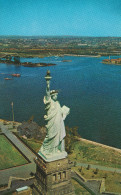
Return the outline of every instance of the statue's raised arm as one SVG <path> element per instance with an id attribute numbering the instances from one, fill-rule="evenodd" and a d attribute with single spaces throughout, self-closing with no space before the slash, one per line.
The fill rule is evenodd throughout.
<path id="1" fill-rule="evenodd" d="M 46 88 L 46 100 L 49 100 L 50 96 L 50 80 L 52 77 L 50 75 L 50 71 L 48 69 L 46 76 L 45 77 L 47 85 Z"/>

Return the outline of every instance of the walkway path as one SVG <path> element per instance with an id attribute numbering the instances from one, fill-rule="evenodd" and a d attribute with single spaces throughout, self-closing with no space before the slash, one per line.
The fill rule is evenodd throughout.
<path id="1" fill-rule="evenodd" d="M 15 146 L 27 157 L 30 161 L 33 161 L 34 157 L 35 159 L 35 154 L 26 147 L 23 143 L 23 142 L 20 141 L 12 132 L 8 130 L 6 126 L 2 125 L 1 124 L 1 129 L 4 134 L 9 138 L 7 139 L 10 139 Z"/>
<path id="2" fill-rule="evenodd" d="M 72 171 L 71 173 L 71 177 L 74 179 L 82 186 L 92 195 L 101 195 L 99 192 L 100 183 L 98 182 L 97 181 L 95 186 L 95 181 L 92 181 L 90 186 L 90 183 L 82 181 L 82 180 L 76 173 Z"/>
<path id="3" fill-rule="evenodd" d="M 31 177 L 30 173 L 33 172 L 31 173 L 35 173 L 36 169 L 36 167 L 35 163 L 31 163 L 24 165 L 20 166 L 7 169 L 3 170 L 0 170 L 0 185 L 3 184 L 8 184 L 8 183 L 10 176 L 22 178 L 27 178 Z"/>
<path id="4" fill-rule="evenodd" d="M 109 167 L 97 165 L 90 164 L 84 163 L 77 163 L 76 166 L 80 166 L 85 167 L 87 168 L 89 164 L 90 166 L 90 168 L 94 168 L 94 169 L 98 168 L 100 170 L 109 171 L 114 172 L 121 173 L 121 169 Z"/>
<path id="5" fill-rule="evenodd" d="M 10 176 L 22 177 L 25 178 L 30 177 L 30 174 L 31 172 L 35 173 L 36 169 L 36 164 L 35 166 L 34 158 L 36 157 L 34 153 L 32 153 L 32 151 L 17 138 L 13 133 L 8 130 L 7 126 L 4 125 L 0 123 L 0 127 L 3 134 L 4 133 L 9 140 L 11 140 L 11 141 L 21 152 L 23 154 L 29 159 L 30 163 L 20 166 L 7 169 L 3 170 L 0 170 L 0 185 L 3 184 L 7 184 Z"/>

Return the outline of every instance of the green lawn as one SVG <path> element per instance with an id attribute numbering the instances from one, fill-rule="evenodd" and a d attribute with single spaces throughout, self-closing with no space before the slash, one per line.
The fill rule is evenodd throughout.
<path id="1" fill-rule="evenodd" d="M 113 149 L 109 148 L 108 149 L 98 145 L 93 145 L 95 144 L 88 143 L 84 141 L 78 141 L 78 140 L 73 143 L 73 147 L 72 154 L 69 155 L 69 157 L 70 159 L 75 161 L 78 162 L 86 163 L 105 166 L 109 167 L 120 168 L 121 168 L 121 153 Z"/>
<path id="2" fill-rule="evenodd" d="M 21 165 L 28 163 L 28 162 L 19 152 L 8 140 L 4 135 L 0 135 L 0 170 L 16 166 Z"/>

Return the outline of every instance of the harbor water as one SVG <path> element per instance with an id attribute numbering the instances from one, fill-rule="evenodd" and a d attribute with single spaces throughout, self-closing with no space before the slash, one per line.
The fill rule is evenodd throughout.
<path id="1" fill-rule="evenodd" d="M 35 120 L 40 126 L 44 125 L 44 109 L 43 98 L 45 94 L 46 83 L 44 77 L 48 68 L 51 72 L 52 79 L 51 82 L 51 89 L 58 89 L 59 91 L 58 99 L 61 105 L 67 105 L 70 109 L 70 114 L 65 121 L 65 125 L 71 127 L 77 126 L 80 135 L 84 138 L 119 148 L 121 148 L 120 140 L 121 140 L 121 70 L 121 66 L 101 64 L 102 60 L 106 58 L 106 57 L 95 58 L 93 57 L 66 56 L 62 57 L 58 57 L 53 56 L 53 57 L 21 59 L 21 63 L 27 61 L 38 63 L 37 62 L 53 63 L 57 64 L 55 66 L 43 67 L 30 67 L 18 66 L 1 63 L 0 66 L 0 118 L 10 120 L 12 120 L 12 115 L 11 102 L 13 102 L 14 112 L 15 116 L 15 120 L 20 122 L 28 120 L 33 114 Z M 6 80 L 3 78 L 9 77 L 9 79 L 14 72 L 22 75 L 19 78 L 15 77 L 11 80 Z"/>

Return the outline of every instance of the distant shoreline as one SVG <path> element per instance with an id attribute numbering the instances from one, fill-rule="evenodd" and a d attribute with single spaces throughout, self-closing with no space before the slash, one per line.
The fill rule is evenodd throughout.
<path id="1" fill-rule="evenodd" d="M 93 56 L 95 55 L 84 55 L 72 54 L 64 54 L 64 56 L 71 56 L 84 57 L 93 57 L 98 58 L 96 57 L 101 57 L 101 55 Z"/>

